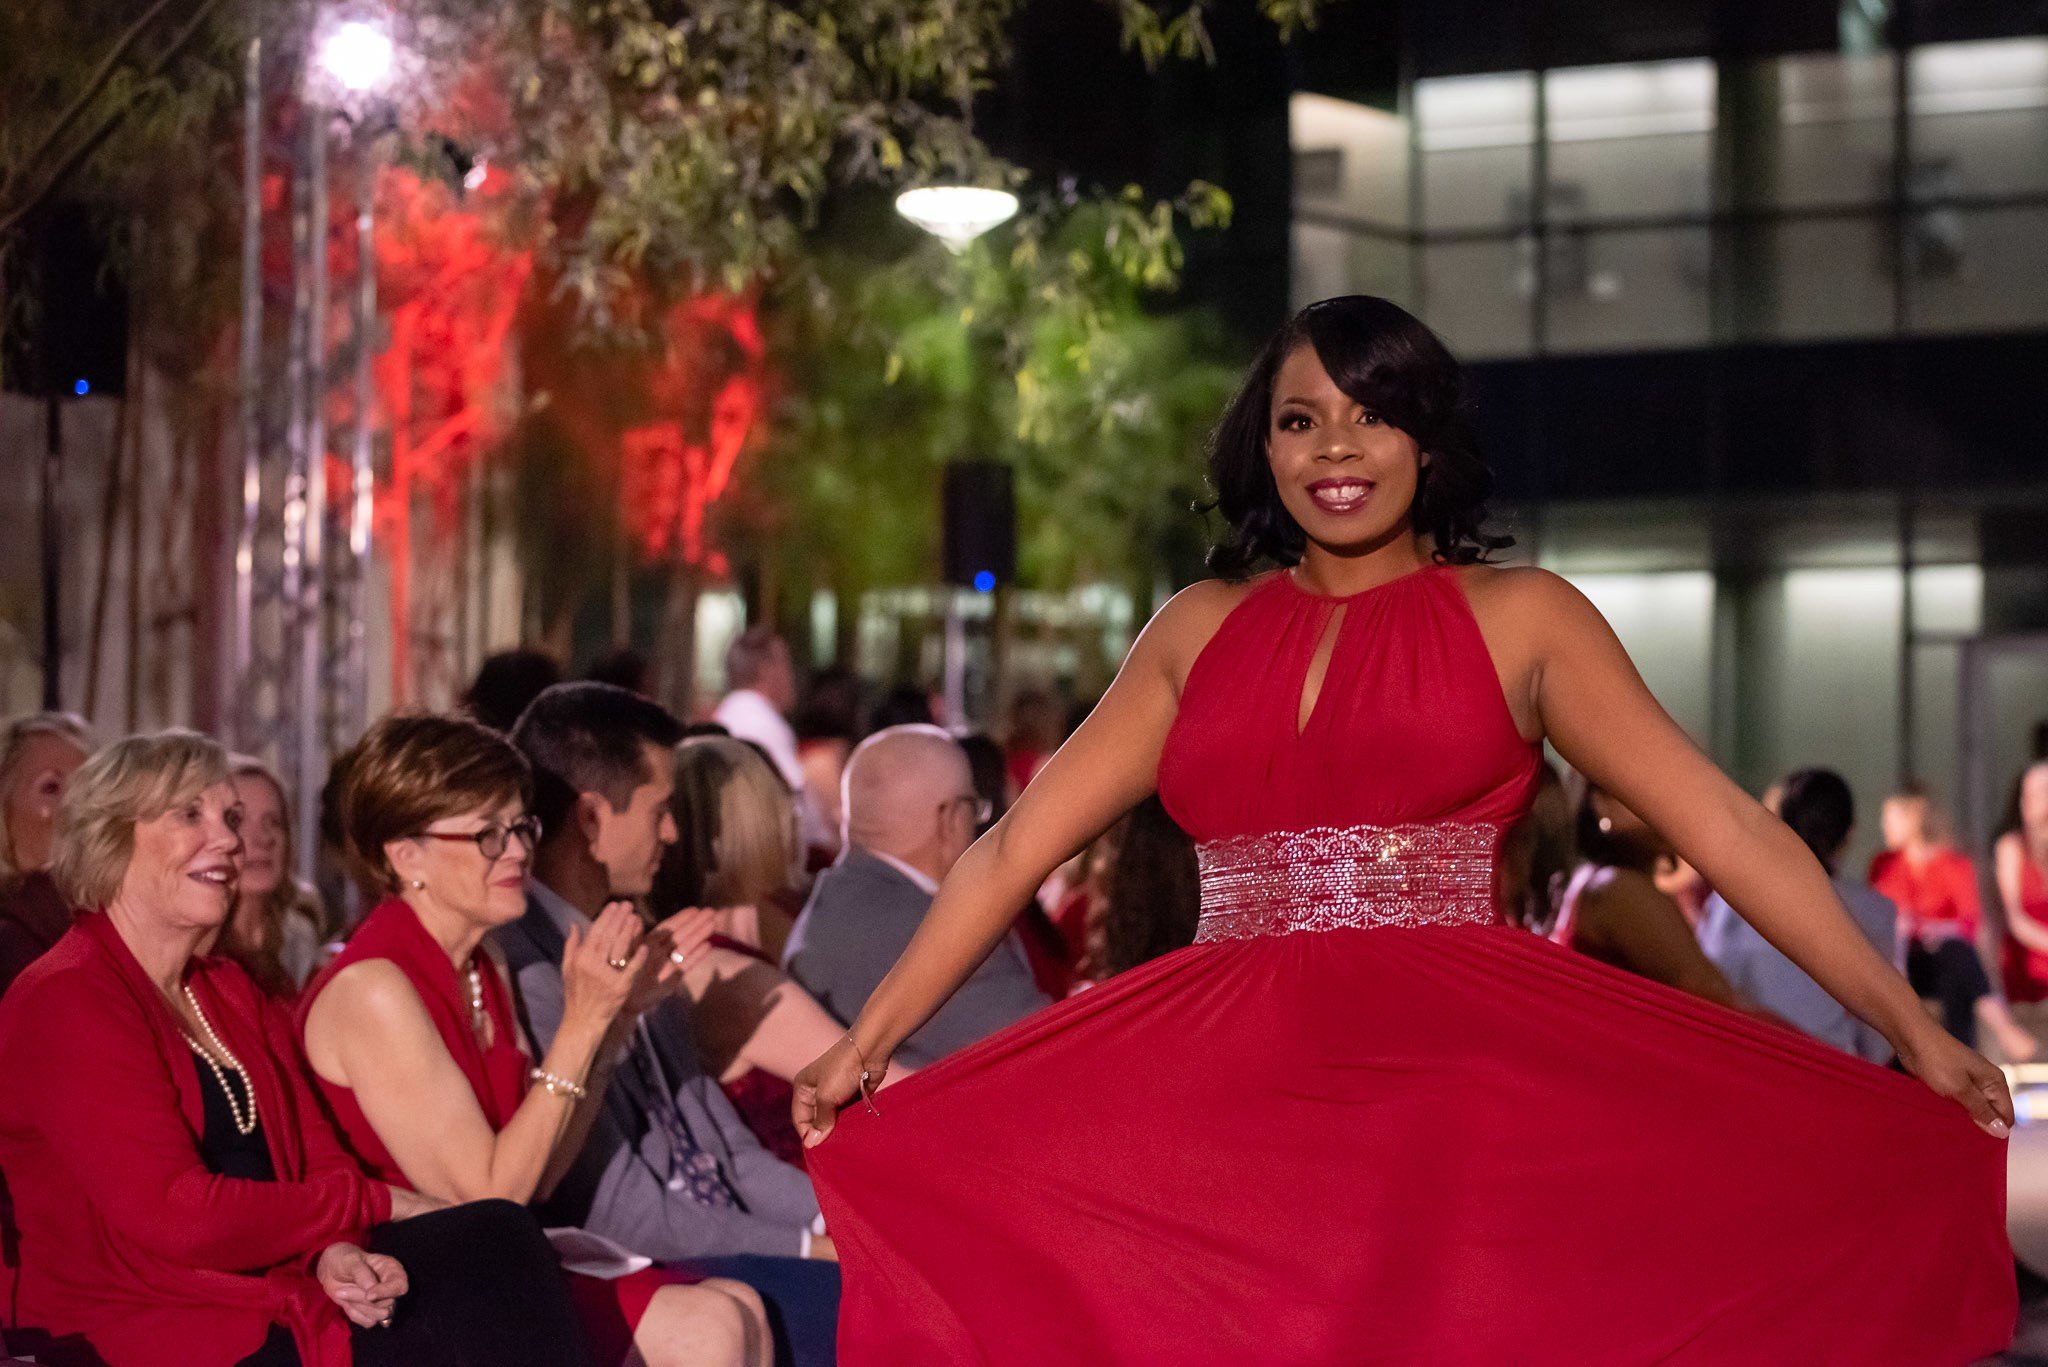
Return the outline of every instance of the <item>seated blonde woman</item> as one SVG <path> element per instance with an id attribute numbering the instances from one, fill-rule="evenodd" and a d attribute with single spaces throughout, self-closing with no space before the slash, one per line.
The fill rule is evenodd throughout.
<path id="1" fill-rule="evenodd" d="M 268 994 L 284 1002 L 295 999 L 317 965 L 326 917 L 317 895 L 294 875 L 293 820 L 282 783 L 270 766 L 251 756 L 237 755 L 230 759 L 230 775 L 243 811 L 243 853 L 240 863 L 235 909 L 214 950 L 237 961 Z"/>
<path id="2" fill-rule="evenodd" d="M 482 949 L 487 932 L 522 917 L 539 822 L 529 814 L 532 781 L 526 760 L 502 735 L 466 718 L 397 715 L 374 725 L 347 758 L 337 809 L 348 852 L 360 878 L 385 893 L 339 957 L 309 985 L 300 1009 L 305 1055 L 350 1146 L 373 1173 L 450 1201 L 495 1197 L 526 1204 L 546 1195 L 572 1162 L 595 1115 L 613 1061 L 638 1015 L 628 1000 L 674 974 L 666 955 L 652 957 L 636 914 L 622 903 L 565 937 L 563 1021 L 537 1064 L 522 1040 L 503 971 Z M 767 1325 L 758 1295 L 740 1283 L 649 1268 L 624 1277 L 569 1279 L 593 1356 L 606 1367 L 626 1359 L 663 1367 L 761 1367 L 768 1362 Z"/>
<path id="3" fill-rule="evenodd" d="M 775 961 L 792 923 L 786 907 L 800 901 L 798 825 L 791 793 L 766 759 L 750 744 L 727 736 L 686 738 L 675 750 L 675 791 L 670 803 L 680 837 L 665 855 L 650 901 L 658 917 L 696 906 L 720 908 L 721 930 L 708 957 L 683 977 L 692 1000 L 692 1019 L 707 1070 L 717 1078 L 748 1126 L 776 1156 L 801 1166 L 804 1156 L 790 1119 L 791 1079 L 822 1048 L 830 1048 L 845 1032 L 806 991 L 783 973 Z"/>
<path id="4" fill-rule="evenodd" d="M 95 1361 L 130 1367 L 313 1367 L 415 1363 L 546 1366 L 584 1362 L 574 1316 L 543 1235 L 527 1211 L 503 1201 L 450 1206 L 364 1173 L 343 1149 L 299 1067 L 288 1016 L 231 960 L 198 954 L 230 915 L 243 814 L 220 746 L 192 732 L 166 732 L 111 744 L 75 773 L 61 807 L 53 872 L 73 904 L 91 910 L 21 977 L 0 1008 L 0 1164 L 14 1201 L 5 1305 L 10 1346 L 44 1362 Z"/>

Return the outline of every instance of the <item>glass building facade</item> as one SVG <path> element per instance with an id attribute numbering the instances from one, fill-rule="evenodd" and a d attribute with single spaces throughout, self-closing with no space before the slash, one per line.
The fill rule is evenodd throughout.
<path id="1" fill-rule="evenodd" d="M 1644 60 L 1594 61 L 1535 30 L 1472 37 L 1447 61 L 1441 35 L 1409 31 L 1390 96 L 1360 99 L 1298 88 L 1291 102 L 1294 303 L 1355 291 L 1390 296 L 1429 322 L 1471 367 L 1475 418 L 1497 471 L 1519 553 L 1568 575 L 1604 609 L 1672 715 L 1752 789 L 1808 763 L 1840 768 L 1862 799 L 1867 854 L 1880 795 L 1909 775 L 1931 783 L 1981 842 L 2048 712 L 2048 36 L 1920 22 L 1937 40 L 1904 42 L 1907 23 L 1853 5 L 1830 17 L 1826 49 L 1763 51 L 1725 38 L 1727 6 Z"/>

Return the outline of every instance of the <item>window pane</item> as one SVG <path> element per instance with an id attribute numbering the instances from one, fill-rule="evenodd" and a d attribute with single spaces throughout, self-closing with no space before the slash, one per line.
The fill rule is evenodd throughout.
<path id="1" fill-rule="evenodd" d="M 1296 166 L 1294 194 L 1297 205 L 1383 226 L 1399 228 L 1408 227 L 1408 131 L 1406 121 L 1390 113 L 1352 102 L 1311 94 L 1295 94 L 1290 101 L 1290 139 Z"/>
<path id="2" fill-rule="evenodd" d="M 1705 228 L 1621 230 L 1553 235 L 1549 263 L 1546 326 L 1548 351 L 1563 353 L 1704 345 L 1710 338 L 1710 311 L 1707 284 L 1709 234 Z"/>
<path id="3" fill-rule="evenodd" d="M 1696 59 L 1559 70 L 1546 74 L 1550 193 L 1547 211 L 1552 222 L 1578 217 L 1605 218 L 1658 215 L 1702 215 L 1708 208 L 1715 107 L 1714 67 L 1710 61 Z"/>
<path id="4" fill-rule="evenodd" d="M 2048 39 L 2031 38 L 1930 46 L 1914 51 L 1910 71 L 1913 159 L 1911 178 L 1916 196 L 2028 194 L 2048 190 L 2048 82 Z"/>
<path id="5" fill-rule="evenodd" d="M 1430 229 L 1504 227 L 1526 218 L 1535 125 L 1535 80 L 1530 72 L 1497 74 L 1426 79 L 1416 82 L 1415 103 L 1419 143 L 1423 160 L 1421 211 L 1424 225 Z"/>
<path id="6" fill-rule="evenodd" d="M 1926 209 L 1908 219 L 1907 244 L 1910 329 L 1920 334 L 2025 329 L 2048 325 L 2048 207 L 2025 207 L 1986 210 Z"/>
<path id="7" fill-rule="evenodd" d="M 1894 123 L 1893 104 L 1894 57 L 1888 53 L 1861 55 L 1819 54 L 1786 57 L 1774 63 L 1777 106 L 1776 184 L 1768 201 L 1787 208 L 1879 204 L 1889 200 Z M 1756 137 L 1771 136 L 1768 120 Z"/>
<path id="8" fill-rule="evenodd" d="M 1758 321 L 1761 340 L 1804 340 L 1882 336 L 1893 327 L 1893 287 L 1888 267 L 1887 221 L 1874 213 L 1868 218 L 1821 219 L 1783 222 L 1749 238 L 1768 257 L 1764 272 L 1753 277 L 1766 297 L 1744 315 Z"/>
<path id="9" fill-rule="evenodd" d="M 1511 240 L 1440 244 L 1429 245 L 1424 251 L 1422 317 L 1464 361 L 1526 356 L 1530 350 L 1529 303 L 1518 282 L 1526 278 L 1526 263 L 1520 246 Z"/>

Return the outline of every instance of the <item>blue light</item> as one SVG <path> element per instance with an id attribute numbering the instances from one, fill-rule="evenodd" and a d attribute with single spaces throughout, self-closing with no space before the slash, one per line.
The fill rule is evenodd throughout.
<path id="1" fill-rule="evenodd" d="M 82 377 L 74 381 L 73 390 L 74 394 L 81 397 L 89 394 L 91 386 L 87 380 Z"/>
<path id="2" fill-rule="evenodd" d="M 979 593 L 991 593 L 996 585 L 996 576 L 990 571 L 984 570 L 976 573 L 973 579 L 973 586 Z"/>

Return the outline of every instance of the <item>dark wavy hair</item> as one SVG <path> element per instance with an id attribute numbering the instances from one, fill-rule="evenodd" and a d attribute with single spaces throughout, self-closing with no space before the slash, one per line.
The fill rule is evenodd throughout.
<path id="1" fill-rule="evenodd" d="M 1822 767 L 1798 770 L 1784 779 L 1778 806 L 1780 819 L 1794 831 L 1832 877 L 1838 872 L 1838 859 L 1854 825 L 1854 799 L 1849 785 L 1839 773 Z"/>
<path id="2" fill-rule="evenodd" d="M 1514 542 L 1485 530 L 1486 503 L 1495 483 L 1464 417 L 1462 376 L 1458 363 L 1430 329 L 1397 305 L 1376 296 L 1354 295 L 1324 300 L 1302 309 L 1265 346 L 1212 434 L 1208 454 L 1208 480 L 1229 534 L 1209 551 L 1209 568 L 1228 578 L 1244 578 L 1263 562 L 1296 565 L 1306 549 L 1304 532 L 1282 504 L 1268 461 L 1272 393 L 1279 369 L 1298 345 L 1309 344 L 1338 388 L 1414 439 L 1430 459 L 1420 471 L 1410 518 L 1415 529 L 1431 539 L 1435 560 L 1456 564 L 1479 562 Z"/>
<path id="3" fill-rule="evenodd" d="M 1114 850 L 1100 891 L 1104 905 L 1097 909 L 1099 941 L 1083 970 L 1095 980 L 1106 980 L 1192 943 L 1198 927 L 1201 900 L 1199 862 L 1193 840 L 1176 824 L 1155 794 L 1137 805 L 1113 828 Z"/>

